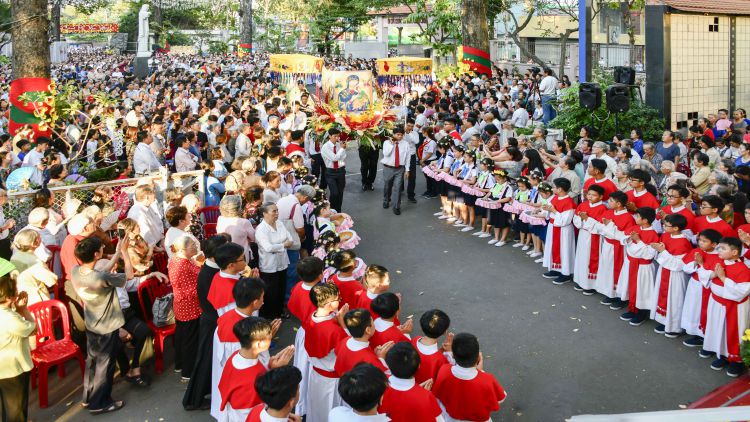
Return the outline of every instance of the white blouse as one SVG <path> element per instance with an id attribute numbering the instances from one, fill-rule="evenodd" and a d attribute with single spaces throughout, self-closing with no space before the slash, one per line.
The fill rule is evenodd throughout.
<path id="1" fill-rule="evenodd" d="M 282 223 L 277 221 L 274 228 L 269 225 L 266 221 L 262 221 L 256 228 L 255 234 L 255 238 L 259 251 L 259 271 L 267 273 L 272 273 L 284 270 L 288 267 L 289 261 L 284 244 L 287 241 L 292 241 L 292 237 Z"/>

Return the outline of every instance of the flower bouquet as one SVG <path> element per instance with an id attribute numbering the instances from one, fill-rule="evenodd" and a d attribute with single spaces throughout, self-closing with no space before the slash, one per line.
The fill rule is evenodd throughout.
<path id="1" fill-rule="evenodd" d="M 315 134 L 321 142 L 329 129 L 337 128 L 351 139 L 357 139 L 361 145 L 369 149 L 379 148 L 383 140 L 383 135 L 393 129 L 397 116 L 389 110 L 383 110 L 383 102 L 377 99 L 372 107 L 366 111 L 355 115 L 340 111 L 328 103 L 320 102 L 316 104 L 314 115 L 311 120 L 311 125 Z"/>

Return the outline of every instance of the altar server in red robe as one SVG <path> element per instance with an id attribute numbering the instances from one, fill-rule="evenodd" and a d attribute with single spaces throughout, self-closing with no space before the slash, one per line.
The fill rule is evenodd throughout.
<path id="1" fill-rule="evenodd" d="M 558 178 L 554 180 L 555 194 L 549 203 L 541 208 L 548 212 L 549 221 L 544 252 L 543 266 L 549 270 L 542 277 L 553 279 L 553 284 L 560 285 L 572 280 L 573 269 L 575 262 L 575 232 L 572 222 L 576 208 L 576 203 L 568 194 L 571 184 L 569 180 L 564 178 Z"/>
<path id="2" fill-rule="evenodd" d="M 417 383 L 414 377 L 420 364 L 420 356 L 414 346 L 408 343 L 402 342 L 393 346 L 388 352 L 385 359 L 392 376 L 388 378 L 389 383 L 378 411 L 385 414 L 394 422 L 443 422 L 442 411 L 435 396 L 428 391 L 424 386 L 431 387 L 434 381 L 429 379 L 423 386 Z"/>
<path id="3" fill-rule="evenodd" d="M 717 247 L 721 237 L 720 233 L 712 229 L 708 229 L 698 233 L 698 248 L 695 248 L 683 258 L 683 271 L 690 276 L 686 290 L 680 325 L 691 337 L 684 340 L 683 344 L 689 347 L 703 347 L 704 340 L 708 301 L 710 294 L 710 290 L 707 286 L 714 268 L 721 261 L 718 257 Z M 698 355 L 703 358 L 709 358 L 714 354 L 701 348 Z"/>
<path id="4" fill-rule="evenodd" d="M 573 278 L 575 290 L 582 291 L 584 295 L 592 295 L 596 292 L 595 286 L 599 263 L 602 258 L 600 252 L 602 241 L 597 228 L 603 216 L 608 210 L 602 200 L 605 193 L 603 186 L 592 184 L 585 193 L 586 201 L 578 205 L 573 221 L 574 226 L 579 229 L 575 257 L 575 265 Z"/>
<path id="5" fill-rule="evenodd" d="M 301 417 L 293 412 L 300 395 L 300 385 L 302 377 L 299 369 L 293 366 L 283 366 L 279 368 L 272 369 L 256 378 L 254 388 L 262 403 L 252 408 L 245 422 L 272 422 L 276 421 L 291 422 L 301 422 Z"/>
<path id="6" fill-rule="evenodd" d="M 628 321 L 630 325 L 639 326 L 648 318 L 656 270 L 654 261 L 657 253 L 650 245 L 658 242 L 659 236 L 653 228 L 652 223 L 655 218 L 655 209 L 647 207 L 637 209 L 634 215 L 635 224 L 628 237 L 624 239 L 625 258 L 616 290 L 617 296 L 610 308 L 627 304 L 629 310 L 620 316 L 621 320 Z"/>

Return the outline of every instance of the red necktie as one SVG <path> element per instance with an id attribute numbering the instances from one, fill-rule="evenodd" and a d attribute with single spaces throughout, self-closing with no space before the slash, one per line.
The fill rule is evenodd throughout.
<path id="1" fill-rule="evenodd" d="M 315 152 L 319 153 L 320 151 L 320 144 L 319 140 L 316 139 L 314 143 Z"/>
<path id="2" fill-rule="evenodd" d="M 333 169 L 338 169 L 338 161 L 333 161 Z M 334 144 L 333 149 L 334 156 L 336 153 L 337 155 L 337 149 L 336 144 Z"/>
<path id="3" fill-rule="evenodd" d="M 399 143 L 397 142 L 396 141 L 395 148 L 395 160 L 394 167 L 398 168 L 400 165 Z"/>

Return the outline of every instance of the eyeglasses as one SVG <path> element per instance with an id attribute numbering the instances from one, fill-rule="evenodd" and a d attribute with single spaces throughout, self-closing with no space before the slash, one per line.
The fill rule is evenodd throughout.
<path id="1" fill-rule="evenodd" d="M 702 205 L 698 208 L 703 209 L 712 209 L 715 208 L 709 205 Z"/>
<path id="2" fill-rule="evenodd" d="M 668 194 L 667 197 L 669 198 L 678 199 L 682 197 L 679 195 L 672 195 Z"/>

